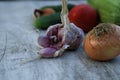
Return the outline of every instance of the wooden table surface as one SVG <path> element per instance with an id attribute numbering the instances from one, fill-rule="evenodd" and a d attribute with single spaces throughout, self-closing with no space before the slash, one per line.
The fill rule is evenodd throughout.
<path id="1" fill-rule="evenodd" d="M 87 57 L 82 46 L 81 45 L 77 51 L 72 51 L 64 52 L 66 53 L 62 56 L 58 58 L 48 59 L 38 59 L 31 62 L 27 62 L 26 64 L 22 64 L 22 62 L 35 57 L 37 56 L 36 51 L 40 50 L 39 49 L 37 45 L 37 40 L 38 36 L 43 34 L 46 31 L 38 31 L 38 30 L 34 28 L 33 23 L 33 17 L 32 17 L 34 9 L 45 5 L 60 4 L 62 3 L 59 1 L 15 1 L 9 2 L 5 1 L 7 2 L 0 2 L 0 80 L 120 80 L 120 56 L 119 56 L 112 60 L 107 62 L 100 62 L 94 61 Z M 70 3 L 78 4 L 83 3 L 86 1 L 82 1 L 78 0 L 80 1 L 70 1 Z"/>

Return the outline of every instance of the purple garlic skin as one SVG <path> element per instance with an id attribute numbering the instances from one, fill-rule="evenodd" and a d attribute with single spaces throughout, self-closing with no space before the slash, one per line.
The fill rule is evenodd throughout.
<path id="1" fill-rule="evenodd" d="M 66 30 L 67 32 L 67 34 L 65 40 L 61 41 L 64 42 L 66 45 L 66 43 L 71 46 L 67 49 L 71 50 L 75 50 L 82 44 L 84 36 L 84 34 L 83 30 L 79 28 L 75 25 L 72 23 L 70 23 L 71 27 L 70 26 L 70 30 Z"/>
<path id="2" fill-rule="evenodd" d="M 46 32 L 47 37 L 48 36 L 52 36 L 56 35 L 56 37 L 58 33 L 61 28 L 63 28 L 63 25 L 59 23 L 60 24 L 56 24 L 51 26 L 50 25 Z"/>
<path id="3" fill-rule="evenodd" d="M 40 46 L 45 48 L 50 46 L 51 42 L 50 44 L 50 40 L 48 36 L 39 36 L 38 41 L 38 43 Z"/>
<path id="4" fill-rule="evenodd" d="M 66 45 L 70 45 L 71 46 L 67 49 L 73 50 L 77 49 L 82 42 L 83 42 L 84 34 L 83 30 L 77 27 L 72 23 L 70 24 L 71 26 L 70 30 L 65 30 L 64 30 L 63 25 L 62 24 L 58 24 L 51 26 L 47 29 L 47 31 L 46 35 L 50 37 L 50 36 L 54 36 L 56 38 L 53 40 L 54 41 L 52 42 L 57 44 L 56 46 L 56 48 L 59 42 L 60 47 L 59 45 L 59 48 L 66 44 Z M 64 33 L 64 32 L 65 31 L 68 33 L 67 34 L 65 39 L 63 39 Z"/>
<path id="5" fill-rule="evenodd" d="M 46 32 L 46 35 L 44 36 L 39 36 L 38 40 L 38 44 L 43 48 L 49 47 L 53 48 L 60 49 L 63 45 L 61 41 L 62 41 L 62 37 L 60 37 L 64 35 L 63 34 L 59 36 L 58 37 L 58 32 L 62 31 L 61 28 L 62 30 L 63 26 L 62 24 L 55 24 L 57 25 L 53 25 L 48 28 Z"/>
<path id="6" fill-rule="evenodd" d="M 62 55 L 63 53 L 66 49 L 70 50 L 74 50 L 79 49 L 77 48 L 81 45 L 79 44 L 82 44 L 84 36 L 84 34 L 83 30 L 77 27 L 72 23 L 70 23 L 68 16 L 67 1 L 68 0 L 62 0 L 62 5 L 61 18 L 62 24 L 58 24 L 50 26 L 47 30 L 46 33 L 46 35 L 42 37 L 40 36 L 38 39 L 38 44 L 43 47 L 40 51 L 39 54 L 42 57 L 56 57 Z"/>
<path id="7" fill-rule="evenodd" d="M 66 30 L 67 34 L 65 39 L 63 39 L 64 33 L 64 29 L 62 24 L 58 24 L 51 26 L 47 29 L 46 36 L 40 36 L 38 39 L 38 44 L 44 48 L 49 47 L 59 49 L 64 45 L 69 45 L 71 46 L 67 49 L 73 50 L 77 49 L 82 42 L 83 42 L 84 34 L 83 30 L 77 27 L 72 23 L 69 25 L 73 26 L 69 29 L 71 30 Z"/>
<path id="8" fill-rule="evenodd" d="M 57 42 L 54 37 L 48 36 L 39 36 L 38 40 L 38 44 L 39 44 L 41 48 L 45 48 L 49 47 L 58 49 L 62 46 L 61 43 L 62 42 Z"/>
<path id="9" fill-rule="evenodd" d="M 41 50 L 37 53 L 41 56 L 39 57 L 45 58 L 43 57 L 48 58 L 54 57 L 55 53 L 57 50 L 58 49 L 52 48 L 42 48 L 44 49 L 39 49 Z"/>
<path id="10" fill-rule="evenodd" d="M 62 24 L 58 24 L 51 26 L 48 28 L 45 36 L 40 36 L 38 39 L 38 44 L 43 48 L 41 49 L 40 50 L 38 54 L 42 57 L 47 58 L 56 57 L 62 55 L 63 53 L 66 49 L 69 50 L 74 50 L 78 49 L 78 47 L 82 44 L 84 36 L 84 34 L 83 30 L 77 27 L 72 23 L 70 23 L 71 27 L 70 28 L 65 30 L 66 29 L 64 29 Z M 68 45 L 70 46 L 66 48 L 63 47 L 67 45 Z M 64 31 L 66 31 L 66 35 L 65 36 Z"/>

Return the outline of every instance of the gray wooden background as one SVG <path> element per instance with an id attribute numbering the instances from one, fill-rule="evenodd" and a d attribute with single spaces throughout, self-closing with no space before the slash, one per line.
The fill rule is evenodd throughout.
<path id="1" fill-rule="evenodd" d="M 33 23 L 33 17 L 32 17 L 34 9 L 37 8 L 47 5 L 61 4 L 61 2 L 59 1 L 24 1 L 16 2 L 12 1 L 12 2 L 7 1 L 5 2 L 0 2 L 0 80 L 120 80 L 120 56 L 119 56 L 112 60 L 108 62 L 100 62 L 94 61 L 88 58 L 86 55 L 82 46 L 76 51 L 70 51 L 64 53 L 66 54 L 58 58 L 50 59 L 38 59 L 31 62 L 27 62 L 26 64 L 22 64 L 22 62 L 35 57 L 37 56 L 36 51 L 40 50 L 39 49 L 37 45 L 36 46 L 38 36 L 44 34 L 45 31 L 38 31 L 38 30 L 34 28 Z M 70 3 L 78 4 L 85 3 L 87 2 L 83 1 L 77 0 L 79 1 L 70 1 Z"/>

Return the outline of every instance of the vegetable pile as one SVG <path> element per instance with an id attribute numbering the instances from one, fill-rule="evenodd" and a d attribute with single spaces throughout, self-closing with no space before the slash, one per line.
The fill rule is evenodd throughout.
<path id="1" fill-rule="evenodd" d="M 34 26 L 39 29 L 46 29 L 46 31 L 45 35 L 41 36 L 39 36 L 38 41 L 39 46 L 42 47 L 39 51 L 38 53 L 40 57 L 49 58 L 53 57 L 57 57 L 63 55 L 65 50 L 75 50 L 79 48 L 80 44 L 84 43 L 83 44 L 83 46 L 86 53 L 91 59 L 99 61 L 105 61 L 110 60 L 114 58 L 120 54 L 120 27 L 120 23 L 119 8 L 118 4 L 120 4 L 120 1 L 118 0 L 113 1 L 111 0 L 88 0 L 89 4 L 84 4 L 74 5 L 68 4 L 67 6 L 67 0 L 61 0 L 62 2 L 62 7 L 61 5 L 55 6 L 46 6 L 39 9 L 35 9 L 34 14 L 35 17 Z M 85 31 L 86 35 L 86 37 L 84 34 Z M 70 11 L 69 13 L 67 12 Z M 67 7 L 68 5 L 68 9 Z"/>

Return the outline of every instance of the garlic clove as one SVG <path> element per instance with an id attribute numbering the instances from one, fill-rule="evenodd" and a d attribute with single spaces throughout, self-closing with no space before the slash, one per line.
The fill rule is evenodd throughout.
<path id="1" fill-rule="evenodd" d="M 39 56 L 45 58 L 43 57 L 48 58 L 54 57 L 54 53 L 58 50 L 54 48 L 42 48 L 44 49 L 40 49 L 39 53 L 38 51 Z"/>
<path id="2" fill-rule="evenodd" d="M 38 41 L 38 43 L 40 46 L 46 48 L 44 47 L 49 47 L 50 45 L 50 41 L 48 36 L 39 36 Z"/>

